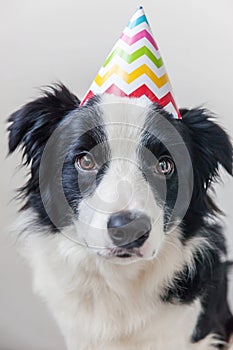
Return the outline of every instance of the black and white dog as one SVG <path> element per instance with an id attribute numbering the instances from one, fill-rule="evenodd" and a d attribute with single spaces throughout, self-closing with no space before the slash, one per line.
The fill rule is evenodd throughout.
<path id="1" fill-rule="evenodd" d="M 230 263 L 226 262 L 226 247 L 222 230 L 217 218 L 220 211 L 210 196 L 211 185 L 219 177 L 219 164 L 232 176 L 232 146 L 226 132 L 216 124 L 204 109 L 181 110 L 182 120 L 173 119 L 168 113 L 156 105 L 144 103 L 138 100 L 107 95 L 96 96 L 81 108 L 79 99 L 60 84 L 9 117 L 9 149 L 11 154 L 19 145 L 23 150 L 24 164 L 30 167 L 29 179 L 21 191 L 25 199 L 17 225 L 21 249 L 32 267 L 35 289 L 48 303 L 64 335 L 69 350 L 203 350 L 227 347 L 233 328 L 233 318 L 227 302 L 227 279 Z"/>

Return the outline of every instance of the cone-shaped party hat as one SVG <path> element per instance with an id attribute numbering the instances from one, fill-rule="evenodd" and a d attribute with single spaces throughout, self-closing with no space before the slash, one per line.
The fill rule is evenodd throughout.
<path id="1" fill-rule="evenodd" d="M 125 96 L 149 100 L 160 105 L 170 113 L 177 119 L 181 118 L 179 110 L 174 99 L 171 85 L 161 56 L 157 45 L 153 37 L 149 24 L 141 5 L 133 16 L 107 58 L 80 105 L 85 104 L 89 99 L 98 94 L 112 94 L 118 96 Z"/>

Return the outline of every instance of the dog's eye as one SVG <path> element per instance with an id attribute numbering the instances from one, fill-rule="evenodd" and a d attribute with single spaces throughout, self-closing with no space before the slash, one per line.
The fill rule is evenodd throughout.
<path id="1" fill-rule="evenodd" d="M 162 175 L 168 176 L 173 174 L 175 166 L 174 167 L 174 163 L 170 157 L 166 156 L 159 158 L 158 162 L 156 166 L 155 170 L 157 174 Z"/>
<path id="2" fill-rule="evenodd" d="M 81 170 L 90 171 L 95 170 L 97 167 L 96 163 L 93 157 L 90 153 L 83 153 L 81 154 L 75 158 L 75 167 L 81 169 Z"/>

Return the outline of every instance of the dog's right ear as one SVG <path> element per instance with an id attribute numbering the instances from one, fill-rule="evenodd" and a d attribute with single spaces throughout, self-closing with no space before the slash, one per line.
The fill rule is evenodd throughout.
<path id="1" fill-rule="evenodd" d="M 55 129 L 64 117 L 72 110 L 76 109 L 80 103 L 79 99 L 73 94 L 63 85 L 59 84 L 52 87 L 49 91 L 45 91 L 43 96 L 27 104 L 10 116 L 8 120 L 11 124 L 8 128 L 9 134 L 9 153 L 12 153 L 20 145 L 24 150 L 23 155 L 25 158 L 25 163 L 28 164 L 34 159 L 39 150 L 42 150 L 45 144 Z"/>

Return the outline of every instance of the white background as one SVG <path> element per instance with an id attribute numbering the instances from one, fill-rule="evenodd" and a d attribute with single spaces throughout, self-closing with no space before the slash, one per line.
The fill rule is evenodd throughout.
<path id="1" fill-rule="evenodd" d="M 32 293 L 30 271 L 17 255 L 15 247 L 8 238 L 8 228 L 15 218 L 17 205 L 9 202 L 14 195 L 13 189 L 23 184 L 23 170 L 16 171 L 20 158 L 17 154 L 5 159 L 7 153 L 6 128 L 5 122 L 8 115 L 23 104 L 38 95 L 38 87 L 60 80 L 79 96 L 83 96 L 113 45 L 138 5 L 143 5 L 164 58 L 175 92 L 179 106 L 195 107 L 204 104 L 218 115 L 219 122 L 233 135 L 233 93 L 232 89 L 233 73 L 233 0 L 177 0 L 148 0 L 140 1 L 120 0 L 114 1 L 100 0 L 96 1 L 64 0 L 0 0 L 0 160 L 1 164 L 0 179 L 0 223 L 1 227 L 0 242 L 0 350 L 65 350 L 64 344 L 57 328 L 45 305 Z M 226 211 L 226 235 L 229 239 L 230 255 L 233 256 L 233 220 L 232 205 L 233 183 L 229 177 L 224 176 L 224 183 L 217 187 L 218 204 Z"/>

